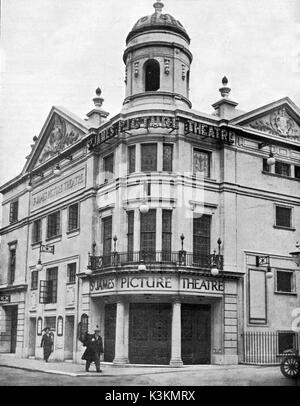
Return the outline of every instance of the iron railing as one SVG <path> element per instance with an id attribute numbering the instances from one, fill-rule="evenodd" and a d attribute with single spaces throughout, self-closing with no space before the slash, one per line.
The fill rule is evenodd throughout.
<path id="1" fill-rule="evenodd" d="M 189 253 L 183 250 L 175 252 L 163 251 L 149 251 L 127 252 L 120 253 L 115 251 L 107 255 L 96 256 L 89 253 L 88 265 L 88 269 L 95 270 L 103 269 L 103 268 L 129 265 L 134 264 L 154 264 L 167 264 L 176 266 L 199 267 L 205 269 L 209 269 L 213 265 L 211 255 L 209 255 L 198 253 Z M 215 255 L 214 260 L 217 260 L 220 265 L 221 263 L 220 269 L 223 269 L 223 255 Z"/>
<path id="2" fill-rule="evenodd" d="M 279 364 L 284 355 L 284 351 L 292 349 L 299 351 L 300 335 L 294 332 L 274 331 L 264 331 L 260 332 L 246 332 L 242 334 L 243 342 L 243 362 L 249 364 Z"/>

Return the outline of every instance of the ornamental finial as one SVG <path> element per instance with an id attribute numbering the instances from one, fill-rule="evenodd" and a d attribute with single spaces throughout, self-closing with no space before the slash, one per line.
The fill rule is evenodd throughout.
<path id="1" fill-rule="evenodd" d="M 164 4 L 160 1 L 157 0 L 153 5 L 154 9 L 155 7 L 155 12 L 157 13 L 161 13 L 164 6 Z"/>
<path id="2" fill-rule="evenodd" d="M 100 88 L 101 87 L 98 87 L 95 92 L 96 93 L 96 97 L 92 99 L 94 100 L 93 101 L 95 106 L 96 107 L 100 108 L 101 107 L 104 100 L 104 99 L 100 97 L 102 92 Z"/>
<path id="3" fill-rule="evenodd" d="M 222 97 L 224 98 L 228 98 L 229 94 L 231 90 L 227 85 L 228 85 L 228 80 L 226 76 L 224 76 L 222 80 L 222 85 L 223 85 L 219 90 L 221 94 Z"/>

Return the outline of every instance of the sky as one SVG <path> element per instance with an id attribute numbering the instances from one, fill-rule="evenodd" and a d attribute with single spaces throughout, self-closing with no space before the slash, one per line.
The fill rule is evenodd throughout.
<path id="1" fill-rule="evenodd" d="M 30 153 L 33 136 L 38 136 L 52 106 L 63 106 L 83 119 L 92 108 L 96 88 L 100 86 L 104 100 L 103 108 L 110 112 L 109 119 L 120 111 L 124 97 L 124 64 L 122 58 L 127 34 L 139 18 L 153 13 L 153 0 L 2 0 L 1 9 L 0 89 L 0 185 L 17 176 L 25 165 L 25 157 Z M 288 96 L 300 107 L 300 0 L 164 0 L 164 12 L 173 15 L 183 24 L 191 39 L 190 49 L 194 57 L 191 68 L 190 97 L 194 109 L 208 113 L 213 111 L 211 105 L 220 98 L 219 89 L 222 77 L 227 75 L 232 90 L 230 98 L 239 103 L 238 109 L 246 111 Z"/>

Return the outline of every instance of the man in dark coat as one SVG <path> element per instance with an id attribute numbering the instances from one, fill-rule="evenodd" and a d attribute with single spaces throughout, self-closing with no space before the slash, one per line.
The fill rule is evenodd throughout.
<path id="1" fill-rule="evenodd" d="M 50 332 L 50 328 L 49 327 L 45 327 L 47 328 L 44 328 L 45 333 L 44 334 L 42 337 L 41 343 L 41 347 L 43 347 L 44 359 L 47 363 L 51 353 L 52 351 L 53 353 L 53 348 L 54 340 L 53 333 Z"/>
<path id="2" fill-rule="evenodd" d="M 93 335 L 87 334 L 83 345 L 87 347 L 82 357 L 83 360 L 86 360 L 86 373 L 87 371 L 88 373 L 91 362 L 95 362 L 97 372 L 102 372 L 102 370 L 100 370 L 100 354 L 103 353 L 103 345 L 102 338 L 100 335 L 100 329 L 96 328 Z"/>

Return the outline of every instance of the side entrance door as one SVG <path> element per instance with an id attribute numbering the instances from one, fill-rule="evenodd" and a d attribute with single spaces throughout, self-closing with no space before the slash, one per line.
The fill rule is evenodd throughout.
<path id="1" fill-rule="evenodd" d="M 211 315 L 211 310 L 209 305 L 182 304 L 181 311 L 181 346 L 182 360 L 184 364 L 210 364 L 211 336 L 211 325 L 210 321 Z"/>
<path id="2" fill-rule="evenodd" d="M 11 320 L 11 332 L 10 336 L 11 338 L 10 347 L 10 351 L 11 353 L 15 353 L 16 352 L 17 336 L 17 332 L 18 314 L 18 306 L 13 306 L 10 308 Z"/>
<path id="3" fill-rule="evenodd" d="M 106 304 L 105 307 L 105 321 L 104 344 L 104 361 L 109 362 L 113 362 L 115 355 L 115 340 L 116 318 L 116 304 Z"/>

